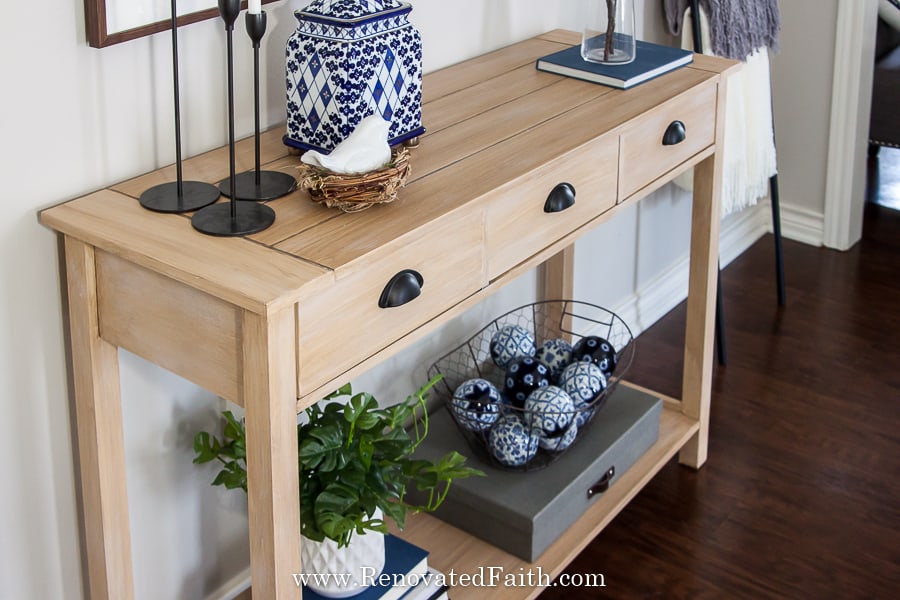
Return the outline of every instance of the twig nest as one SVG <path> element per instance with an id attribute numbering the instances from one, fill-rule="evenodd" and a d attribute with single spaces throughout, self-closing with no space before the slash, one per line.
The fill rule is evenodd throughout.
<path id="1" fill-rule="evenodd" d="M 298 165 L 300 187 L 308 192 L 312 200 L 324 204 L 329 208 L 334 207 L 346 212 L 359 212 L 376 204 L 389 203 L 396 199 L 399 191 L 405 184 L 410 174 L 409 152 L 406 148 L 400 147 L 392 151 L 391 161 L 384 167 L 367 173 L 353 175 L 336 173 L 320 167 L 304 164 Z"/>

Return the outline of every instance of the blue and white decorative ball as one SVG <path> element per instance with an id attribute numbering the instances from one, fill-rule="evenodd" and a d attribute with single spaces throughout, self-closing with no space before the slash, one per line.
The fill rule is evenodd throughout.
<path id="1" fill-rule="evenodd" d="M 598 336 L 587 336 L 578 341 L 573 348 L 573 360 L 586 361 L 590 361 L 598 366 L 608 378 L 615 369 L 618 357 L 615 349 L 610 342 L 603 338 Z"/>
<path id="2" fill-rule="evenodd" d="M 564 368 L 572 361 L 572 346 L 566 340 L 555 338 L 545 341 L 536 351 L 535 357 L 549 367 L 552 381 L 556 381 Z"/>
<path id="3" fill-rule="evenodd" d="M 508 402 L 519 408 L 523 408 L 528 397 L 535 389 L 550 386 L 550 372 L 548 367 L 536 359 L 529 356 L 525 356 L 513 360 L 507 369 L 504 383 L 503 394 Z"/>
<path id="4" fill-rule="evenodd" d="M 491 429 L 489 435 L 489 449 L 492 456 L 503 465 L 511 467 L 518 467 L 527 464 L 535 455 L 538 448 L 540 434 L 536 431 L 532 431 L 518 415 L 509 414 L 502 417 Z"/>
<path id="5" fill-rule="evenodd" d="M 474 378 L 466 381 L 456 388 L 451 403 L 451 409 L 460 425 L 471 431 L 483 431 L 489 428 L 500 418 L 501 398 L 499 390 L 489 381 L 479 378 Z"/>
<path id="6" fill-rule="evenodd" d="M 574 419 L 570 426 L 564 430 L 553 435 L 548 435 L 542 432 L 539 441 L 539 446 L 546 450 L 554 452 L 560 452 L 568 448 L 576 439 L 578 431 L 578 424 Z"/>
<path id="7" fill-rule="evenodd" d="M 580 428 L 589 418 L 591 413 L 585 410 L 587 405 L 593 401 L 607 386 L 607 378 L 596 364 L 588 361 L 577 361 L 572 363 L 564 369 L 559 381 L 560 387 L 568 393 L 574 404 L 576 413 L 576 422 Z"/>
<path id="8" fill-rule="evenodd" d="M 489 348 L 492 359 L 497 366 L 506 370 L 517 357 L 534 357 L 536 350 L 536 344 L 533 335 L 526 329 L 518 325 L 507 325 L 498 330 L 492 337 Z"/>
<path id="9" fill-rule="evenodd" d="M 544 436 L 555 436 L 566 430 L 573 420 L 575 407 L 572 398 L 562 389 L 553 385 L 545 387 L 538 388 L 529 395 L 525 403 L 525 420 L 526 424 L 541 431 Z"/>
<path id="10" fill-rule="evenodd" d="M 598 407 L 592 407 L 588 408 L 585 406 L 581 406 L 575 413 L 574 423 L 577 427 L 582 428 L 588 423 L 593 416 Z"/>

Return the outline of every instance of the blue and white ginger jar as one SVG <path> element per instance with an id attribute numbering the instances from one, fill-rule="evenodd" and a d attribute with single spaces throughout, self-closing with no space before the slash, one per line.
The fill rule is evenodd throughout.
<path id="1" fill-rule="evenodd" d="M 391 146 L 425 133 L 421 121 L 422 47 L 420 34 L 408 19 L 412 6 L 395 0 L 314 0 L 304 10 L 294 11 L 299 25 L 286 44 L 287 127 L 284 144 L 304 150 L 312 149 L 327 153 L 349 136 L 362 119 L 376 113 L 392 123 L 388 135 Z"/>

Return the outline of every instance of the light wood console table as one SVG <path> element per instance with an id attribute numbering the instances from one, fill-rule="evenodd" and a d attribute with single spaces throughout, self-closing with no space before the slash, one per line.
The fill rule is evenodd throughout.
<path id="1" fill-rule="evenodd" d="M 193 231 L 187 215 L 165 215 L 144 211 L 135 199 L 150 186 L 175 179 L 172 166 L 42 211 L 41 222 L 64 236 L 84 520 L 91 597 L 96 600 L 133 598 L 133 585 L 117 348 L 125 348 L 245 408 L 248 437 L 249 517 L 253 595 L 260 599 L 300 597 L 291 574 L 300 570 L 296 414 L 328 392 L 427 335 L 523 273 L 544 263 L 546 298 L 572 298 L 574 241 L 686 169 L 695 168 L 683 399 L 666 399 L 659 441 L 535 564 L 554 577 L 676 452 L 683 463 L 698 469 L 706 460 L 719 216 L 719 188 L 725 76 L 737 63 L 697 55 L 692 65 L 624 91 L 536 71 L 535 59 L 579 40 L 573 32 L 555 31 L 427 75 L 422 112 L 428 132 L 412 155 L 413 178 L 394 203 L 349 215 L 315 205 L 301 191 L 270 203 L 277 215 L 274 227 L 248 238 L 214 238 Z M 403 534 L 431 551 L 430 563 L 443 571 L 474 572 L 480 565 L 497 565 L 513 571 L 526 564 L 429 516 L 416 516 Z M 377 301 L 388 279 L 404 269 L 415 269 L 425 279 L 419 297 L 399 307 L 380 309 Z M 185 161 L 185 178 L 216 182 L 228 175 L 226 147 Z M 280 143 L 281 130 L 264 134 L 264 167 L 296 174 L 297 159 Z M 544 212 L 548 192 L 560 182 L 569 182 L 577 192 L 575 204 L 560 212 Z M 452 593 L 456 600 L 476 595 L 534 597 L 540 590 L 459 588 Z M 663 132 L 675 120 L 683 121 L 687 135 L 679 144 L 662 145 Z M 253 168 L 253 139 L 238 144 L 238 170 Z M 363 332 L 352 344 L 341 343 L 351 332 Z"/>

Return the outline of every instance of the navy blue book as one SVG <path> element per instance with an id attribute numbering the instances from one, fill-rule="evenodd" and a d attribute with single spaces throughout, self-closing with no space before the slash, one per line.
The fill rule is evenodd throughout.
<path id="1" fill-rule="evenodd" d="M 449 586 L 446 582 L 446 577 L 440 572 L 430 567 L 428 568 L 428 577 L 422 579 L 418 585 L 401 597 L 401 600 L 447 600 L 449 590 Z"/>
<path id="2" fill-rule="evenodd" d="M 360 593 L 347 598 L 354 600 L 393 600 L 399 598 L 412 589 L 428 571 L 427 560 L 428 552 L 392 534 L 386 534 L 385 539 L 385 565 L 381 575 L 375 579 L 376 583 Z M 304 600 L 326 600 L 323 596 L 303 585 L 302 590 Z M 401 580 L 405 585 L 393 585 L 394 580 Z"/>
<path id="3" fill-rule="evenodd" d="M 631 63 L 616 65 L 606 65 L 587 61 L 582 58 L 580 44 L 539 58 L 537 62 L 537 69 L 622 89 L 626 89 L 692 62 L 693 53 L 688 50 L 637 40 L 635 58 Z"/>

